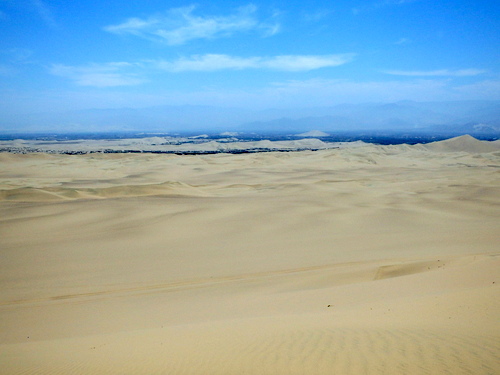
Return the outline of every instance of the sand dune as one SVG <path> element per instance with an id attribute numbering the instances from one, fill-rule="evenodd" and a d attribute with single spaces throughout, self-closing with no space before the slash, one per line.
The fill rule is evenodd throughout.
<path id="1" fill-rule="evenodd" d="M 310 152 L 188 156 L 132 154 L 53 155 L 41 154 L 0 154 L 0 374 L 429 374 L 495 374 L 500 372 L 500 273 L 499 176 L 500 156 L 495 142 L 485 143 L 465 137 L 429 145 L 367 146 Z"/>
<path id="2" fill-rule="evenodd" d="M 425 147 L 433 151 L 458 152 L 481 153 L 485 153 L 497 151 L 500 151 L 500 144 L 498 141 L 494 142 L 480 141 L 469 135 L 465 135 L 439 142 L 434 142 L 426 145 Z"/>

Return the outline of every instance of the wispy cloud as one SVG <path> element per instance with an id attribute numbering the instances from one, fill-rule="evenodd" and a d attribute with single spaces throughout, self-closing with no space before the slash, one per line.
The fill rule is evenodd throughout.
<path id="1" fill-rule="evenodd" d="M 500 79 L 489 80 L 481 81 L 465 85 L 459 86 L 454 88 L 454 91 L 462 96 L 469 96 L 475 99 L 490 100 L 500 100 Z"/>
<path id="2" fill-rule="evenodd" d="M 191 72 L 211 72 L 225 70 L 265 69 L 292 72 L 301 72 L 342 65 L 352 60 L 354 54 L 320 55 L 286 55 L 270 57 L 242 57 L 219 54 L 207 54 L 203 55 L 196 55 L 171 61 L 163 60 L 144 60 L 137 62 L 114 62 L 99 64 L 91 64 L 80 66 L 72 66 L 61 64 L 54 64 L 49 68 L 49 72 L 54 75 L 66 78 L 81 86 L 108 87 L 138 85 L 148 81 L 147 77 L 164 72 L 172 73 Z"/>
<path id="3" fill-rule="evenodd" d="M 0 64 L 0 76 L 8 76 L 12 75 L 15 71 L 12 67 L 4 64 Z"/>
<path id="4" fill-rule="evenodd" d="M 325 105 L 354 102 L 390 102 L 404 99 L 411 100 L 441 100 L 449 96 L 449 89 L 447 80 L 422 79 L 416 79 L 408 81 L 359 81 L 328 79 L 313 79 L 309 80 L 293 80 L 285 82 L 278 82 L 261 95 L 270 101 L 277 97 L 283 105 L 290 105 L 294 103 L 302 105 Z"/>
<path id="5" fill-rule="evenodd" d="M 343 103 L 382 102 L 391 102 L 403 100 L 428 101 L 473 100 L 500 100 L 500 79 L 485 80 L 463 85 L 454 80 L 439 77 L 427 78 L 415 77 L 409 80 L 367 81 L 355 81 L 340 79 L 325 79 L 291 80 L 283 82 L 276 82 L 272 86 L 256 95 L 254 99 L 261 101 L 264 107 L 273 104 L 277 106 L 306 105 L 316 106 L 321 105 L 329 105 Z"/>
<path id="6" fill-rule="evenodd" d="M 22 48 L 10 48 L 12 49 L 0 50 L 0 55 L 5 58 L 11 63 L 21 63 L 26 64 L 31 62 L 30 58 L 33 54 L 33 51 L 28 49 Z"/>
<path id="7" fill-rule="evenodd" d="M 415 2 L 420 0 L 380 0 L 370 3 L 369 3 L 359 7 L 352 8 L 352 12 L 356 15 L 360 13 L 360 12 L 376 10 L 377 9 L 392 6 L 398 6 L 407 4 Z"/>
<path id="8" fill-rule="evenodd" d="M 354 56 L 353 54 L 321 55 L 288 55 L 269 57 L 239 57 L 220 54 L 207 54 L 205 55 L 197 55 L 172 61 L 157 61 L 156 65 L 161 69 L 172 72 L 195 71 L 211 71 L 231 69 L 237 70 L 248 69 L 270 69 L 274 70 L 295 72 L 302 71 L 308 71 L 317 69 L 342 65 L 352 60 Z"/>
<path id="9" fill-rule="evenodd" d="M 258 67 L 259 59 L 255 57 L 245 58 L 219 54 L 207 54 L 205 55 L 197 55 L 187 58 L 183 58 L 173 61 L 168 61 L 162 60 L 152 61 L 157 68 L 171 72 L 198 71 L 211 71 L 231 69 L 245 69 Z"/>
<path id="10" fill-rule="evenodd" d="M 375 4 L 379 6 L 402 5 L 405 4 L 412 3 L 419 0 L 383 0 L 376 3 Z"/>
<path id="11" fill-rule="evenodd" d="M 421 77 L 436 77 L 440 76 L 445 77 L 458 77 L 475 76 L 486 73 L 486 70 L 476 69 L 464 69 L 458 70 L 440 69 L 442 70 L 422 71 L 410 71 L 392 70 L 384 71 L 384 73 L 394 75 L 400 76 Z"/>
<path id="12" fill-rule="evenodd" d="M 42 19 L 47 25 L 51 27 L 55 27 L 57 26 L 53 13 L 51 9 L 44 1 L 40 0 L 30 0 L 31 5 L 34 10 Z"/>
<path id="13" fill-rule="evenodd" d="M 406 45 L 412 42 L 411 41 L 411 40 L 407 38 L 403 38 L 405 37 L 399 39 L 395 42 L 393 43 L 396 45 Z"/>
<path id="14" fill-rule="evenodd" d="M 107 87 L 126 86 L 142 84 L 145 80 L 132 71 L 137 65 L 125 62 L 113 62 L 115 63 L 97 64 L 92 64 L 85 66 L 71 66 L 59 64 L 52 65 L 50 69 L 51 74 L 69 79 L 78 85 L 83 86 L 91 86 L 104 88 Z"/>
<path id="15" fill-rule="evenodd" d="M 140 18 L 131 18 L 120 24 L 107 26 L 103 29 L 112 33 L 124 35 L 128 34 L 152 40 L 160 41 L 170 45 L 181 45 L 191 40 L 198 39 L 210 39 L 230 36 L 237 32 L 245 32 L 253 30 L 259 31 L 265 36 L 275 35 L 280 29 L 279 24 L 275 22 L 269 23 L 259 21 L 256 16 L 257 8 L 253 5 L 238 8 L 234 14 L 223 16 L 199 16 L 194 13 L 196 6 L 191 6 L 171 9 L 162 15 L 155 15 L 144 19 Z"/>
<path id="16" fill-rule="evenodd" d="M 321 21 L 322 20 L 332 14 L 333 12 L 332 10 L 322 9 L 324 10 L 319 10 L 315 12 L 309 13 L 304 14 L 303 19 L 307 22 L 312 22 L 312 23 Z"/>
<path id="17" fill-rule="evenodd" d="M 292 71 L 306 71 L 329 67 L 336 67 L 348 63 L 354 58 L 354 54 L 339 54 L 335 55 L 287 55 L 274 57 L 270 59 L 264 59 L 262 62 L 262 66 L 268 68 L 279 70 Z"/>
<path id="18" fill-rule="evenodd" d="M 5 76 L 11 76 L 16 74 L 23 70 L 25 66 L 34 63 L 31 58 L 33 51 L 27 49 L 21 48 L 12 48 L 10 49 L 0 50 L 0 75 Z"/>
<path id="19" fill-rule="evenodd" d="M 57 27 L 57 25 L 52 8 L 43 0 L 4 0 L 3 2 L 7 5 L 21 10 L 25 12 L 34 13 L 49 27 Z M 9 14 L 4 12 L 5 11 L 0 10 L 0 19 L 9 19 Z"/>

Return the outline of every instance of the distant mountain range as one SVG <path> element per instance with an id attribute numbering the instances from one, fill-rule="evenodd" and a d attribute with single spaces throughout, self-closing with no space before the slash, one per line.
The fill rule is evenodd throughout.
<path id="1" fill-rule="evenodd" d="M 500 101 L 415 102 L 410 100 L 391 103 L 346 104 L 327 107 L 256 110 L 191 105 L 179 106 L 159 106 L 137 109 L 130 108 L 112 109 L 94 109 L 64 112 L 56 114 L 38 114 L 19 118 L 1 126 L 2 132 L 28 132 L 32 131 L 63 132 L 133 131 L 158 132 L 205 131 L 217 132 L 232 131 L 281 132 L 297 133 L 315 130 L 327 132 L 366 130 L 423 131 L 439 131 L 457 133 L 500 133 Z"/>
<path id="2" fill-rule="evenodd" d="M 303 117 L 283 117 L 265 121 L 258 121 L 246 123 L 241 127 L 259 130 L 294 131 L 308 131 L 312 129 L 324 131 L 371 130 L 416 130 L 456 132 L 491 133 L 500 133 L 500 102 L 475 101 L 459 102 L 417 102 L 405 101 L 388 104 L 360 104 L 342 105 L 326 108 L 314 108 L 314 114 L 310 113 Z"/>

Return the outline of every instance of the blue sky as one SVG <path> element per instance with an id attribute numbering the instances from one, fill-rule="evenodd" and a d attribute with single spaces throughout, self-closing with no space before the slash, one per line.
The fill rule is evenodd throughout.
<path id="1" fill-rule="evenodd" d="M 27 113 L 54 112 L 92 108 L 138 108 L 161 105 L 208 105 L 259 109 L 271 107 L 328 106 L 343 103 L 388 102 L 403 100 L 431 101 L 452 100 L 500 100 L 500 1 L 385 0 L 349 1 L 228 1 L 220 0 L 189 2 L 183 1 L 130 0 L 126 1 L 0 0 L 0 113 L 0 124 Z"/>

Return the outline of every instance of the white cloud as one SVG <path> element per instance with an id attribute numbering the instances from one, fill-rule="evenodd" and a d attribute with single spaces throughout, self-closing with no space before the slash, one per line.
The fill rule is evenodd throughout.
<path id="1" fill-rule="evenodd" d="M 280 29 L 279 24 L 275 22 L 271 23 L 259 22 L 255 16 L 257 8 L 253 5 L 238 8 L 234 14 L 226 16 L 198 16 L 194 14 L 195 6 L 184 7 L 171 9 L 164 15 L 156 15 L 145 19 L 137 18 L 131 18 L 120 24 L 107 26 L 104 30 L 117 34 L 129 34 L 152 40 L 164 42 L 169 45 L 180 45 L 195 39 L 210 39 L 230 36 L 237 32 L 242 32 L 254 30 L 258 30 L 262 32 L 264 36 L 268 36 L 276 34 Z"/>
<path id="2" fill-rule="evenodd" d="M 172 62 L 161 60 L 153 62 L 156 67 L 163 70 L 171 72 L 196 71 L 210 71 L 230 69 L 245 69 L 258 67 L 259 63 L 259 58 L 247 58 L 235 57 L 227 55 L 217 54 L 207 54 L 205 55 L 196 55 L 189 58 L 181 58 Z"/>
<path id="3" fill-rule="evenodd" d="M 69 79 L 81 86 L 107 87 L 137 85 L 146 82 L 145 76 L 155 74 L 161 71 L 173 73 L 182 72 L 207 72 L 224 70 L 267 69 L 285 71 L 308 71 L 326 67 L 333 67 L 347 63 L 353 58 L 352 54 L 311 56 L 307 55 L 290 55 L 270 57 L 241 57 L 218 54 L 208 54 L 204 55 L 197 55 L 172 61 L 158 60 L 144 60 L 136 63 L 124 62 L 115 62 L 100 64 L 92 64 L 81 66 L 72 66 L 60 64 L 53 64 L 49 70 L 51 74 Z"/>
<path id="4" fill-rule="evenodd" d="M 349 62 L 354 58 L 354 54 L 339 54 L 335 55 L 287 55 L 274 57 L 262 62 L 264 67 L 280 70 L 291 71 L 306 71 L 329 67 L 334 67 L 342 65 Z"/>
<path id="5" fill-rule="evenodd" d="M 393 70 L 383 71 L 387 74 L 402 76 L 421 77 L 441 76 L 458 77 L 475 76 L 486 73 L 486 70 L 476 69 L 464 69 L 458 70 L 440 69 L 442 70 L 424 71 L 409 71 Z"/>
<path id="6" fill-rule="evenodd" d="M 207 54 L 205 55 L 196 55 L 189 58 L 182 58 L 172 62 L 166 61 L 159 61 L 153 62 L 157 67 L 164 70 L 172 72 L 193 71 L 212 71 L 230 69 L 234 69 L 238 70 L 245 69 L 268 69 L 284 71 L 308 71 L 328 67 L 333 67 L 341 65 L 351 61 L 354 56 L 353 54 L 321 55 L 288 55 L 269 57 L 238 57 L 220 54 Z"/>
<path id="7" fill-rule="evenodd" d="M 78 85 L 84 86 L 105 87 L 111 87 L 137 85 L 145 82 L 143 78 L 138 77 L 136 73 L 127 71 L 137 65 L 124 62 L 114 62 L 116 63 L 98 64 L 92 64 L 85 66 L 70 66 L 59 64 L 54 64 L 50 69 L 51 74 L 69 79 L 73 81 Z"/>
<path id="8" fill-rule="evenodd" d="M 204 55 L 197 55 L 172 61 L 158 60 L 145 60 L 138 62 L 114 62 L 99 64 L 91 64 L 79 66 L 72 66 L 61 64 L 53 64 L 48 71 L 53 75 L 68 79 L 80 86 L 91 86 L 101 88 L 123 86 L 139 85 L 149 81 L 146 77 L 156 75 L 162 72 L 176 73 L 185 72 L 209 72 L 226 70 L 265 69 L 294 72 L 307 71 L 328 67 L 334 67 L 347 63 L 353 58 L 353 54 L 325 55 L 316 56 L 312 55 L 289 55 L 270 57 L 241 57 L 218 54 L 208 54 Z M 0 69 L 0 74 L 8 74 L 7 69 Z"/>

